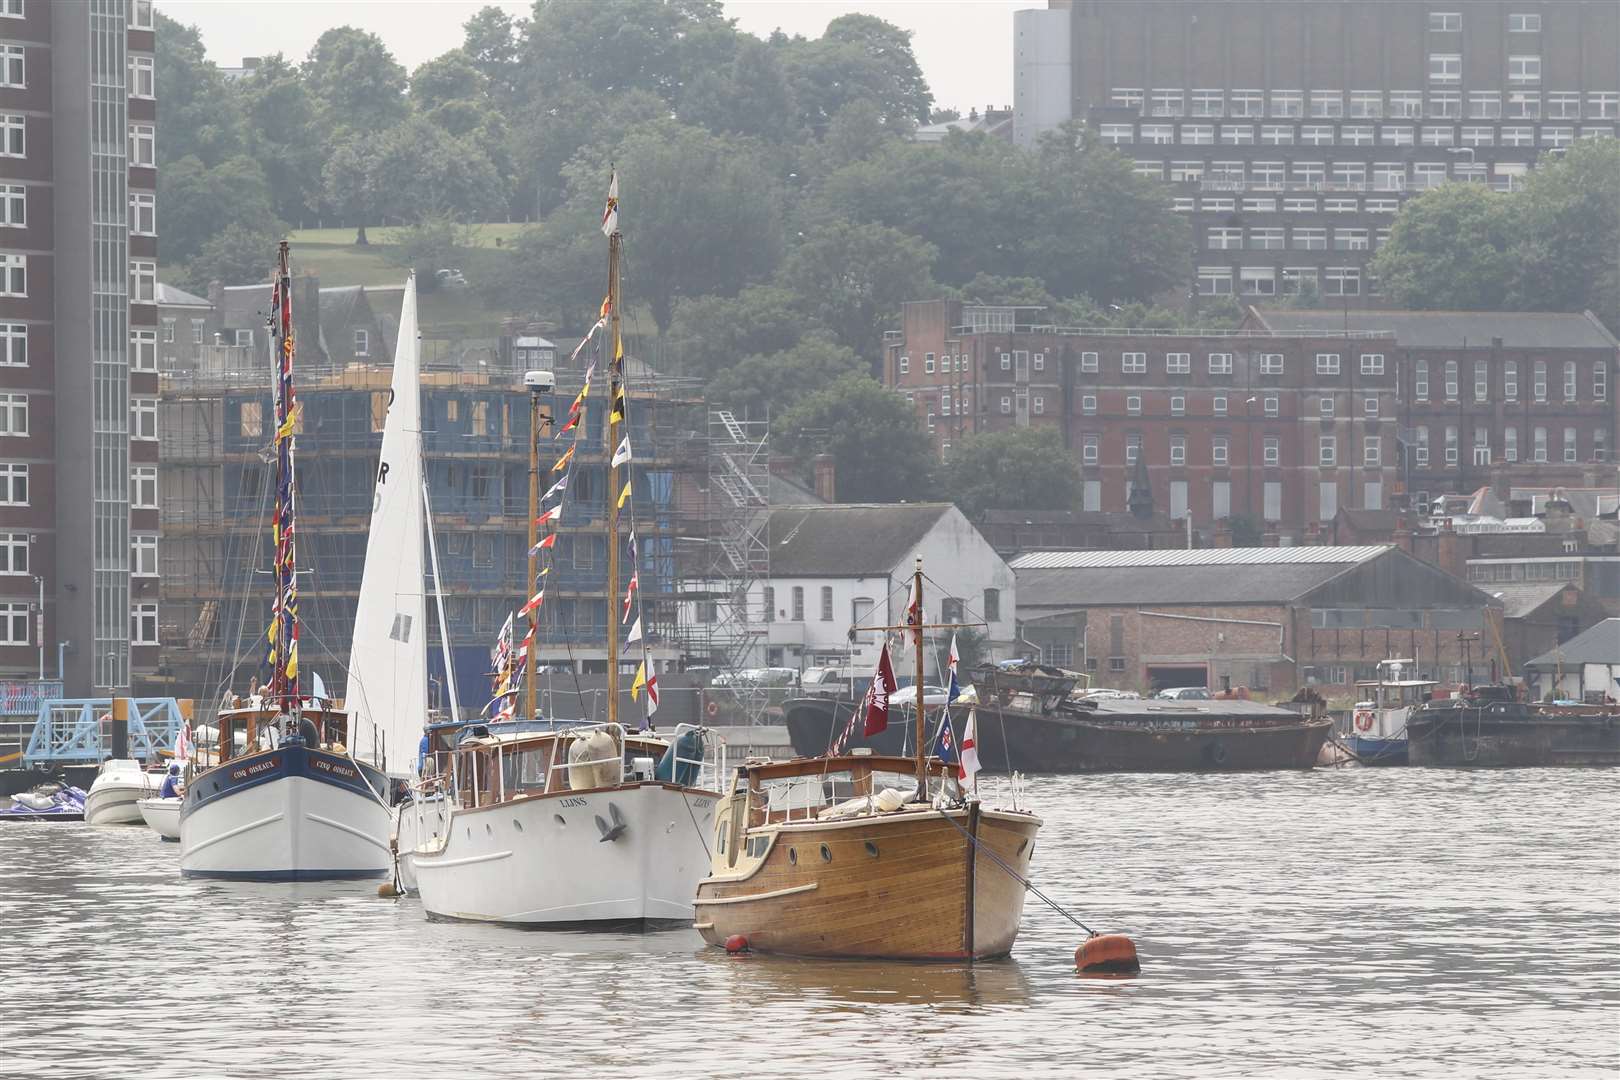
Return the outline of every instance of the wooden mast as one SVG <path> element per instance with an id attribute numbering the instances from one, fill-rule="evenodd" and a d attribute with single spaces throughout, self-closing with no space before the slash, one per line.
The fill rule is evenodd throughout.
<path id="1" fill-rule="evenodd" d="M 607 669 L 606 674 L 607 722 L 618 723 L 619 587 L 618 508 L 621 486 L 617 468 L 610 463 L 619 443 L 619 422 L 614 419 L 615 398 L 622 385 L 621 348 L 620 280 L 619 273 L 621 233 L 615 228 L 609 238 L 608 302 L 610 325 L 609 399 L 605 443 L 609 458 L 607 518 L 607 580 L 605 592 Z"/>
<path id="2" fill-rule="evenodd" d="M 913 598 L 916 607 L 915 618 L 915 742 L 915 762 L 917 778 L 917 796 L 920 801 L 927 801 L 927 780 L 926 763 L 929 749 L 925 746 L 924 701 L 924 622 L 922 606 L 922 561 L 920 556 L 915 559 Z"/>
<path id="3" fill-rule="evenodd" d="M 538 542 L 539 486 L 538 450 L 540 429 L 540 395 L 531 388 L 530 401 L 529 489 L 527 580 L 526 598 L 537 588 L 538 554 L 536 546 Z M 537 628 L 540 615 L 539 608 L 529 611 L 524 686 L 524 717 L 530 720 L 536 720 L 536 654 L 538 642 Z"/>

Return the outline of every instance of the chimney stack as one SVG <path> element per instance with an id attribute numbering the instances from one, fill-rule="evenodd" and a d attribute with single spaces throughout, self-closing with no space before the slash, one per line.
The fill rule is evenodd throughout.
<path id="1" fill-rule="evenodd" d="M 831 455 L 823 453 L 815 456 L 812 461 L 815 494 L 826 503 L 836 502 L 836 481 L 835 462 Z"/>

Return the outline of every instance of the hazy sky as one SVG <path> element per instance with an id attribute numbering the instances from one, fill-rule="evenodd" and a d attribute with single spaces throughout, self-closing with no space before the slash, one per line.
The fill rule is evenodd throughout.
<path id="1" fill-rule="evenodd" d="M 764 36 L 779 27 L 791 34 L 818 37 L 830 19 L 856 10 L 878 16 L 914 32 L 913 47 L 938 104 L 961 107 L 1011 104 L 1012 95 L 1012 11 L 1045 5 L 1040 0 L 725 0 L 724 8 L 743 31 Z M 324 29 L 345 24 L 376 32 L 408 69 L 461 43 L 461 23 L 490 0 L 158 0 L 156 7 L 171 18 L 200 28 L 211 59 L 231 67 L 247 56 L 279 52 L 301 59 Z M 510 0 L 497 4 L 515 15 L 526 14 L 531 5 Z"/>

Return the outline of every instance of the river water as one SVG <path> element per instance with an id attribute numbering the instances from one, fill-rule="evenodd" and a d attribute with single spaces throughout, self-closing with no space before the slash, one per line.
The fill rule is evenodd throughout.
<path id="1" fill-rule="evenodd" d="M 1033 866 L 1039 886 L 1093 927 L 1132 934 L 1143 958 L 1142 976 L 1124 980 L 1079 979 L 1071 966 L 1080 931 L 1031 898 L 1012 960 L 967 967 L 728 958 L 686 930 L 644 936 L 527 932 L 425 921 L 415 901 L 378 900 L 372 884 L 262 885 L 182 881 L 175 849 L 143 828 L 0 824 L 0 1076 L 9 1077 L 620 1077 L 896 1077 L 1611 1076 L 1620 1063 L 1620 771 L 1347 769 L 1298 775 L 1032 777 L 1026 796 L 1045 819 Z"/>

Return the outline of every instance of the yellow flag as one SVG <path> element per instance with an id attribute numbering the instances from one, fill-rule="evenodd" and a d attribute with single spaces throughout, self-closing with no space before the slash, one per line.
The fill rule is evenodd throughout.
<path id="1" fill-rule="evenodd" d="M 298 653 L 297 642 L 295 641 L 291 644 L 286 665 L 286 672 L 288 679 L 295 679 L 298 674 Z"/>
<path id="2" fill-rule="evenodd" d="M 277 440 L 287 438 L 294 434 L 301 408 L 301 403 L 296 403 L 275 435 Z"/>
<path id="3" fill-rule="evenodd" d="M 572 458 L 575 452 L 576 447 L 571 445 L 568 449 L 553 466 L 551 471 L 555 472 L 561 470 Z"/>
<path id="4" fill-rule="evenodd" d="M 632 701 L 639 700 L 639 694 L 646 684 L 646 663 L 644 659 L 639 666 L 636 676 L 631 688 Z"/>
<path id="5" fill-rule="evenodd" d="M 627 479 L 620 493 L 617 504 L 617 509 L 622 510 L 630 495 L 632 486 L 629 480 Z"/>

